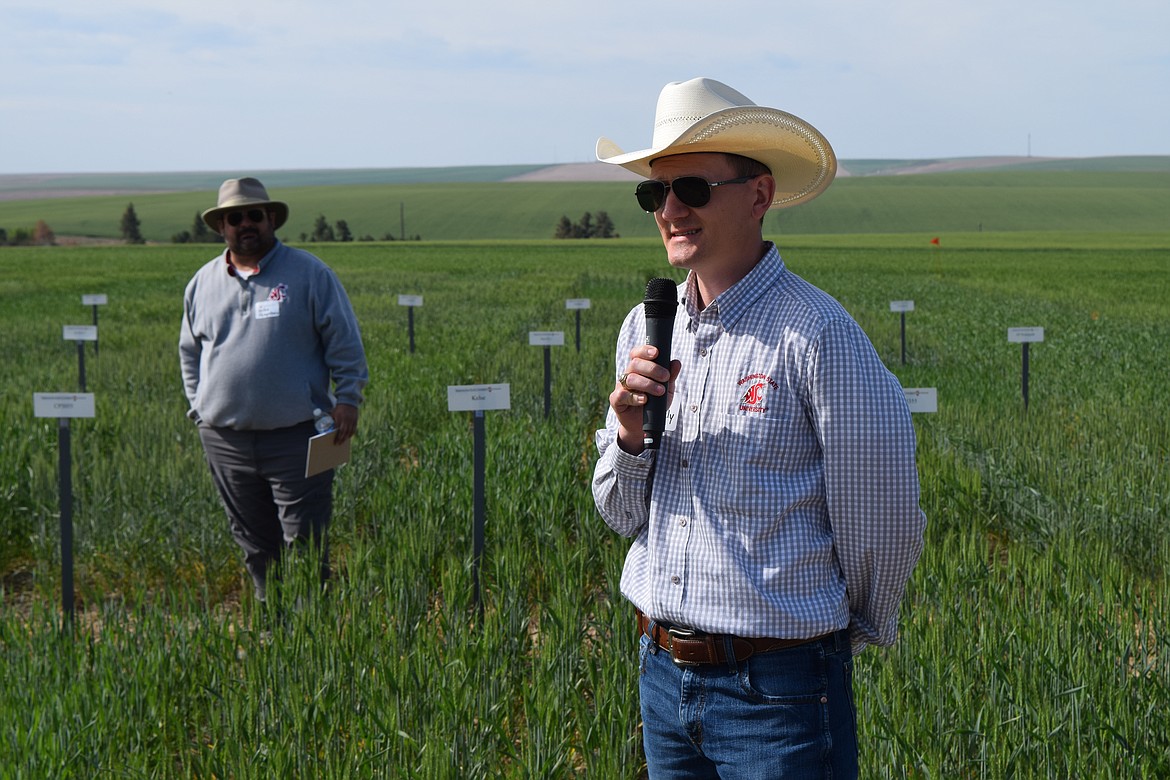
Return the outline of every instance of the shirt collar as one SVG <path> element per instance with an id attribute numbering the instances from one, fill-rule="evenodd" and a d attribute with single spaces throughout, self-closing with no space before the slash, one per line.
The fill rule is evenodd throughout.
<path id="1" fill-rule="evenodd" d="M 687 312 L 693 322 L 697 322 L 703 313 L 718 317 L 725 331 L 730 330 L 743 315 L 767 289 L 771 288 L 785 271 L 785 265 L 775 245 L 766 241 L 767 249 L 758 263 L 737 283 L 719 295 L 700 313 L 696 303 L 698 299 L 697 280 L 693 272 L 688 275 L 685 288 L 686 292 L 685 304 Z"/>
<path id="2" fill-rule="evenodd" d="M 281 243 L 278 238 L 268 253 L 259 262 L 256 271 L 246 276 L 241 275 L 231 261 L 231 253 L 230 249 L 225 249 L 223 256 L 225 261 L 226 269 L 229 276 L 249 279 L 260 274 L 270 264 L 277 251 L 281 247 Z"/>

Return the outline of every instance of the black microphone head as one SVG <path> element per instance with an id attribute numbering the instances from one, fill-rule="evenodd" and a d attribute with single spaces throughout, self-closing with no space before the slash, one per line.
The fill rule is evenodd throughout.
<path id="1" fill-rule="evenodd" d="M 678 305 L 677 294 L 677 284 L 670 278 L 652 278 L 647 284 L 644 304 L 645 316 L 655 318 L 674 317 Z"/>

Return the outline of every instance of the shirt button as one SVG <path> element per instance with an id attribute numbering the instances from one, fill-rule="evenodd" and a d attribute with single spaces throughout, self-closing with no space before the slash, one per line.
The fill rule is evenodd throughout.
<path id="1" fill-rule="evenodd" d="M 681 527 L 685 527 L 687 524 L 687 520 L 684 518 L 680 518 L 678 522 Z"/>
<path id="2" fill-rule="evenodd" d="M 678 585 L 681 581 L 680 577 L 676 575 L 675 575 L 671 577 L 671 583 L 675 585 Z"/>
<path id="3" fill-rule="evenodd" d="M 685 458 L 681 460 L 680 464 L 682 468 L 687 468 L 689 464 L 687 458 L 686 460 Z"/>
<path id="4" fill-rule="evenodd" d="M 708 352 L 706 348 L 702 348 L 701 350 L 700 348 L 700 354 L 702 357 L 706 357 Z"/>
<path id="5" fill-rule="evenodd" d="M 697 413 L 698 409 L 698 405 L 692 405 L 689 410 L 693 413 Z"/>

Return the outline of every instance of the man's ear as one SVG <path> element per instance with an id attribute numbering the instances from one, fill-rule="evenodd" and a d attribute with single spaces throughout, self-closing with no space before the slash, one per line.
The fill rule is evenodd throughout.
<path id="1" fill-rule="evenodd" d="M 774 177 L 770 175 L 761 175 L 754 180 L 753 217 L 762 220 L 769 209 L 775 196 L 776 184 Z"/>

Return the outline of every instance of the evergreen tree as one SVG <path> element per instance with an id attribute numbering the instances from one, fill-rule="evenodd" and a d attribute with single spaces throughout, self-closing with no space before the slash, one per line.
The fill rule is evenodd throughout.
<path id="1" fill-rule="evenodd" d="M 560 219 L 556 227 L 554 234 L 554 238 L 561 239 L 573 238 L 573 225 L 567 216 L 563 215 Z"/>
<path id="2" fill-rule="evenodd" d="M 593 236 L 594 227 L 593 224 L 593 217 L 590 212 L 586 212 L 582 216 L 578 223 L 575 232 L 575 237 L 580 238 L 589 238 Z"/>
<path id="3" fill-rule="evenodd" d="M 216 243 L 222 240 L 218 234 L 212 232 L 202 218 L 198 210 L 195 214 L 192 229 L 190 233 L 190 241 L 197 243 Z"/>
<path id="4" fill-rule="evenodd" d="M 335 240 L 333 228 L 329 224 L 323 214 L 317 217 L 314 224 L 314 230 L 309 240 L 316 242 L 331 242 Z"/>
<path id="5" fill-rule="evenodd" d="M 596 216 L 596 223 L 594 229 L 594 236 L 602 238 L 610 238 L 614 237 L 614 226 L 612 221 L 609 217 L 607 212 L 601 210 Z"/>
<path id="6" fill-rule="evenodd" d="M 140 244 L 144 243 L 140 228 L 141 224 L 138 218 L 132 203 L 130 203 L 121 218 L 121 231 L 122 237 L 127 243 L 136 244 Z"/>
<path id="7" fill-rule="evenodd" d="M 353 241 L 353 237 L 346 220 L 342 219 L 336 222 L 336 236 L 338 241 L 345 242 Z"/>

